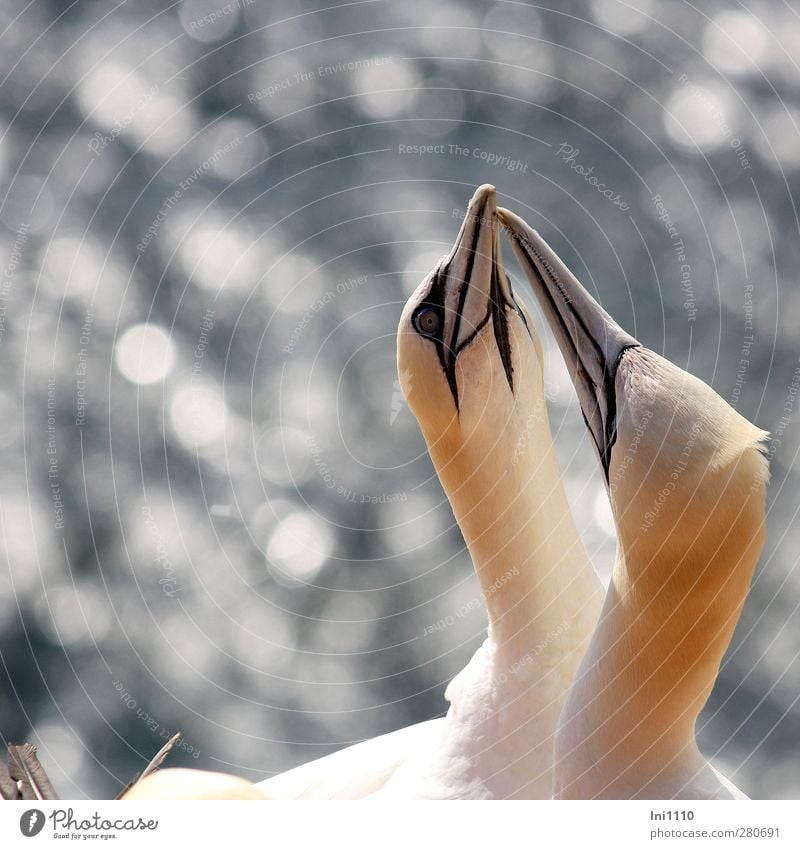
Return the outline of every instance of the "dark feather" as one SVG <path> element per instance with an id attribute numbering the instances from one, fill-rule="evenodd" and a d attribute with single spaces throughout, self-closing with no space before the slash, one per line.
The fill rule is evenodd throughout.
<path id="1" fill-rule="evenodd" d="M 36 755 L 36 748 L 28 742 L 22 745 L 8 744 L 8 763 L 10 776 L 18 785 L 23 799 L 55 800 L 59 798 Z"/>
<path id="2" fill-rule="evenodd" d="M 136 775 L 123 789 L 116 798 L 121 799 L 133 786 L 147 777 L 158 769 L 181 737 L 181 733 L 179 731 L 169 739 L 141 773 Z"/>

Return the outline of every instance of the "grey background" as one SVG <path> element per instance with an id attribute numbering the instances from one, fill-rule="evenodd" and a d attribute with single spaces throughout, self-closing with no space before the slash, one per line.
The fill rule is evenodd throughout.
<path id="1" fill-rule="evenodd" d="M 788 3 L 586 2 L 359 2 L 330 6 L 292 2 L 4 2 L 0 11 L 0 533 L 0 737 L 32 740 L 62 796 L 112 797 L 176 729 L 186 736 L 171 763 L 234 771 L 255 780 L 354 742 L 443 712 L 443 689 L 483 639 L 485 623 L 470 562 L 413 418 L 396 391 L 394 334 L 403 301 L 452 241 L 474 186 L 492 181 L 501 199 L 536 226 L 610 311 L 646 344 L 703 378 L 747 416 L 773 433 L 768 540 L 745 611 L 698 731 L 702 747 L 752 797 L 800 797 L 799 629 L 797 418 L 798 219 L 792 192 L 798 184 L 800 16 Z M 546 334 L 551 422 L 581 532 L 596 565 L 607 577 L 614 555 L 613 525 L 568 377 Z M 505 247 L 506 260 L 543 333 L 545 327 Z M 422 156 L 401 152 L 405 145 L 443 146 Z M 753 336 L 746 367 L 739 352 Z"/>

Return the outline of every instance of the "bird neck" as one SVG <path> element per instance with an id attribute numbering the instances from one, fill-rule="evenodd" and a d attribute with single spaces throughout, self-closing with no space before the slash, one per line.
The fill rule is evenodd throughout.
<path id="1" fill-rule="evenodd" d="M 543 400 L 537 415 L 524 417 L 514 408 L 507 416 L 506 427 L 495 430 L 493 445 L 488 448 L 476 438 L 457 431 L 431 445 L 431 454 L 468 547 L 486 603 L 489 622 L 489 635 L 497 647 L 515 655 L 531 651 L 533 647 L 564 643 L 562 636 L 576 623 L 580 626 L 570 638 L 585 643 L 598 615 L 603 589 L 578 536 L 561 479 Z"/>
<path id="2" fill-rule="evenodd" d="M 709 695 L 743 606 L 764 537 L 763 486 L 726 492 L 724 508 L 711 512 L 689 499 L 679 534 L 673 532 L 663 539 L 643 538 L 618 520 L 620 550 L 599 623 L 562 714 L 557 741 L 557 794 L 569 799 L 602 794 L 611 798 L 628 797 L 625 788 L 633 787 L 646 796 L 678 781 L 690 780 L 707 767 L 695 743 L 695 722 Z M 723 482 L 717 492 L 726 491 Z"/>

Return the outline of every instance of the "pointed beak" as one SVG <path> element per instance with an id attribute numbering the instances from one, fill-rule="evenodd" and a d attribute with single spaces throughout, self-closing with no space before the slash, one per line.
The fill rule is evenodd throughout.
<path id="1" fill-rule="evenodd" d="M 447 273 L 450 281 L 463 280 L 466 285 L 458 288 L 458 299 L 452 305 L 455 322 L 450 342 L 454 361 L 459 352 L 485 324 L 492 321 L 494 337 L 509 385 L 513 392 L 513 373 L 506 307 L 519 312 L 502 260 L 501 245 L 497 216 L 495 186 L 485 184 L 478 188 L 470 201 L 465 220 L 451 255 L 453 259 Z"/>
<path id="2" fill-rule="evenodd" d="M 639 342 L 623 330 L 590 295 L 543 239 L 518 216 L 501 207 L 497 213 L 510 238 L 514 252 L 537 297 L 554 334 L 574 384 L 587 426 L 594 440 L 607 482 L 609 478 L 610 454 L 616 438 L 616 400 L 615 379 L 620 360 L 627 349 L 639 346 Z"/>
<path id="3" fill-rule="evenodd" d="M 493 185 L 482 185 L 477 189 L 470 202 L 452 250 L 439 264 L 433 275 L 425 303 L 435 305 L 443 317 L 443 327 L 437 342 L 441 364 L 446 374 L 457 409 L 459 405 L 456 375 L 456 360 L 461 350 L 468 345 L 487 323 L 492 322 L 497 346 L 509 384 L 513 388 L 511 357 L 506 307 L 518 310 L 507 275 L 502 264 L 496 209 L 496 193 Z"/>
<path id="4" fill-rule="evenodd" d="M 486 315 L 488 304 L 492 294 L 492 282 L 495 275 L 496 251 L 499 245 L 496 211 L 496 192 L 494 186 L 486 184 L 478 188 L 470 201 L 462 225 L 451 252 L 441 265 L 441 273 L 447 277 L 445 300 L 445 310 L 452 330 L 447 336 L 451 350 L 455 355 L 475 332 Z"/>

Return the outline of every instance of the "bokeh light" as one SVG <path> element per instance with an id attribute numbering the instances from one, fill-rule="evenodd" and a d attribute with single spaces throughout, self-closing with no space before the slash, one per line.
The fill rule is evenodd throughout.
<path id="1" fill-rule="evenodd" d="M 115 362 L 121 374 L 132 383 L 143 385 L 157 383 L 163 380 L 170 371 L 175 361 L 174 346 L 167 331 L 160 327 L 149 324 L 140 324 L 126 330 L 120 337 L 115 346 Z"/>

